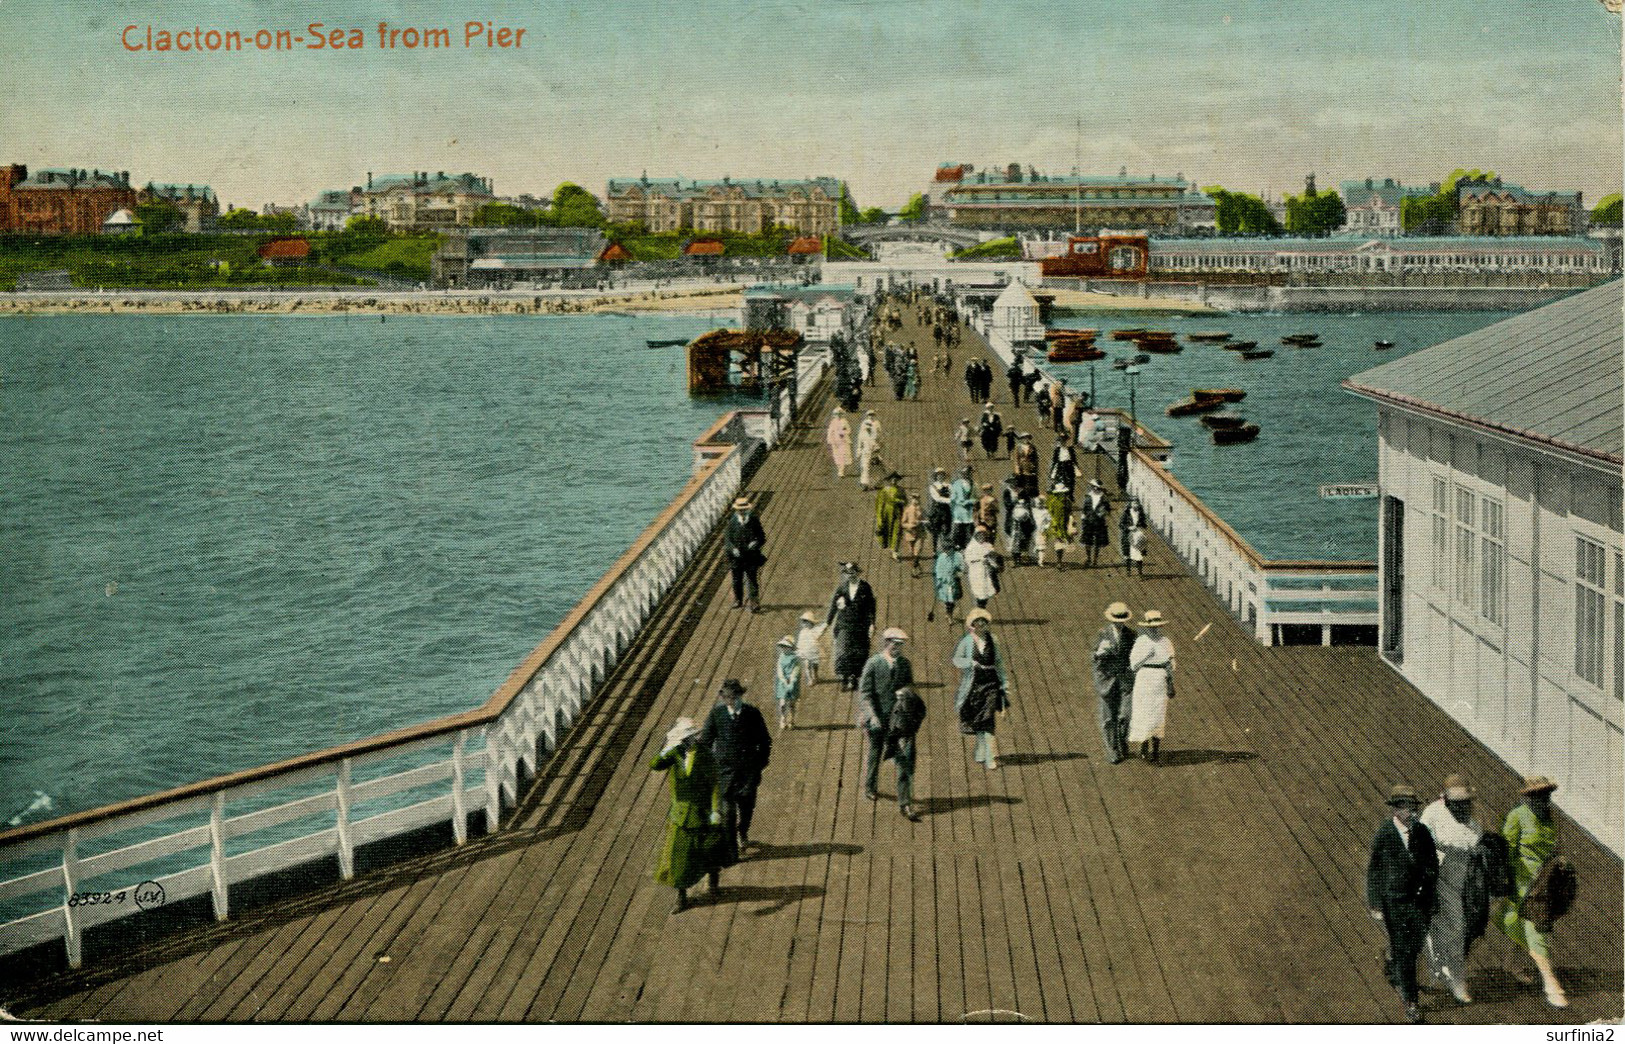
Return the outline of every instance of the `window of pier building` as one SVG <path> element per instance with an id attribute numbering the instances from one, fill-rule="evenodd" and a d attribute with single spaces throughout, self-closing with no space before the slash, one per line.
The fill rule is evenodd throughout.
<path id="1" fill-rule="evenodd" d="M 1606 569 L 1609 557 L 1601 544 L 1576 535 L 1575 598 L 1575 650 L 1574 669 L 1577 676 L 1595 686 L 1602 687 L 1604 683 L 1608 591 Z M 1616 661 L 1614 674 L 1619 675 L 1619 665 Z"/>

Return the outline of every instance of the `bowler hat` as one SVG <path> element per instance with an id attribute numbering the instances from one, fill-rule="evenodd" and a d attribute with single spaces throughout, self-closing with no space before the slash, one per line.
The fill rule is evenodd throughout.
<path id="1" fill-rule="evenodd" d="M 739 680 L 730 678 L 723 681 L 719 687 L 719 695 L 726 697 L 730 695 L 743 695 L 746 691 L 746 687 Z"/>

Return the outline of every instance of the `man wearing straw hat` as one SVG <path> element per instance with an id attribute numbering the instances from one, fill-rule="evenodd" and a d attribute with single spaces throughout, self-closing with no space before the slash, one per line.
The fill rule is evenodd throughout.
<path id="1" fill-rule="evenodd" d="M 679 913 L 689 906 L 687 890 L 705 876 L 713 894 L 719 886 L 719 866 L 716 855 L 722 798 L 716 764 L 709 751 L 699 744 L 700 728 L 692 719 L 680 716 L 667 734 L 661 750 L 650 764 L 651 771 L 667 771 L 671 796 L 665 836 L 655 875 L 656 880 L 677 890 L 673 913 Z"/>
<path id="2" fill-rule="evenodd" d="M 758 591 L 758 570 L 765 561 L 765 535 L 759 519 L 754 515 L 752 502 L 742 494 L 734 500 L 724 534 L 724 546 L 731 574 L 734 610 L 746 605 L 752 613 L 759 612 Z"/>
<path id="3" fill-rule="evenodd" d="M 915 684 L 911 662 L 901 651 L 909 636 L 900 628 L 890 627 L 882 633 L 882 649 L 865 663 L 858 682 L 857 721 L 866 732 L 867 742 L 865 761 L 864 794 L 871 801 L 878 799 L 878 774 L 898 689 Z M 906 795 L 899 793 L 900 804 L 907 805 Z"/>
<path id="4" fill-rule="evenodd" d="M 1138 635 L 1128 624 L 1133 613 L 1125 603 L 1115 602 L 1107 606 L 1104 615 L 1108 625 L 1099 632 L 1093 656 L 1093 679 L 1099 702 L 1100 719 L 1103 741 L 1112 764 L 1119 764 L 1127 755 L 1127 735 L 1131 715 L 1134 672 L 1130 667 L 1130 654 Z"/>
<path id="5" fill-rule="evenodd" d="M 1389 943 L 1385 972 L 1404 1002 L 1406 1017 L 1415 1024 L 1424 1021 L 1418 1003 L 1419 991 L 1415 964 L 1422 948 L 1435 898 L 1438 858 L 1430 831 L 1416 818 L 1420 802 L 1414 788 L 1400 783 L 1392 788 L 1386 801 L 1392 815 L 1374 834 L 1367 869 L 1367 904 L 1371 917 L 1383 923 Z"/>

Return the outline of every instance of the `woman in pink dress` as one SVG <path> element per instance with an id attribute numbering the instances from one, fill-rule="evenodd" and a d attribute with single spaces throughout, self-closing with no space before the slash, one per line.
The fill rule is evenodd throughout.
<path id="1" fill-rule="evenodd" d="M 838 406 L 834 411 L 827 427 L 825 440 L 831 454 L 836 470 L 837 478 L 844 478 L 846 469 L 852 464 L 851 429 L 843 411 Z"/>

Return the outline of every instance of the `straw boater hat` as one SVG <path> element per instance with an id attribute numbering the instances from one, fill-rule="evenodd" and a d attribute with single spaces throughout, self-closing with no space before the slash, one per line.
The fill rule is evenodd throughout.
<path id="1" fill-rule="evenodd" d="M 1063 482 L 1056 481 L 1052 488 L 1052 492 L 1056 492 L 1061 493 L 1070 492 L 1069 486 Z"/>
<path id="2" fill-rule="evenodd" d="M 1446 777 L 1443 783 L 1442 797 L 1447 801 L 1464 801 L 1471 800 L 1474 796 L 1474 791 L 1468 784 L 1464 776 L 1460 774 L 1451 774 Z"/>
<path id="3" fill-rule="evenodd" d="M 734 500 L 732 505 L 733 509 L 737 511 L 750 509 L 752 505 L 751 501 L 746 496 L 739 496 Z"/>
<path id="4" fill-rule="evenodd" d="M 1147 610 L 1144 616 L 1138 624 L 1142 627 L 1158 627 L 1163 626 L 1165 622 L 1162 614 L 1157 610 Z"/>
<path id="5" fill-rule="evenodd" d="M 892 627 L 887 629 L 882 633 L 881 638 L 887 641 L 908 641 L 908 635 L 900 628 L 896 627 Z"/>
<path id="6" fill-rule="evenodd" d="M 699 726 L 691 719 L 687 717 L 679 717 L 666 736 L 666 745 L 668 749 L 678 745 L 691 736 L 697 735 L 700 731 Z"/>
<path id="7" fill-rule="evenodd" d="M 1524 777 L 1524 784 L 1520 792 L 1524 795 L 1531 795 L 1551 792 L 1558 788 L 1558 784 L 1543 775 Z"/>
<path id="8" fill-rule="evenodd" d="M 966 618 L 966 625 L 967 629 L 975 622 L 979 620 L 992 624 L 992 615 L 985 609 L 979 608 L 971 611 Z"/>
<path id="9" fill-rule="evenodd" d="M 817 623 L 818 619 L 817 615 L 813 610 L 808 610 L 802 614 L 799 618 L 802 621 L 810 623 Z"/>
<path id="10" fill-rule="evenodd" d="M 1419 806 L 1421 802 L 1414 788 L 1405 784 L 1397 784 L 1391 788 L 1386 801 L 1388 805 L 1396 807 L 1402 805 Z"/>
<path id="11" fill-rule="evenodd" d="M 790 635 L 785 635 L 776 643 L 778 647 L 794 649 L 796 642 Z"/>
<path id="12" fill-rule="evenodd" d="M 1127 623 L 1132 617 L 1132 612 L 1126 604 L 1121 602 L 1114 602 L 1107 606 L 1104 613 L 1105 619 L 1112 622 Z"/>

